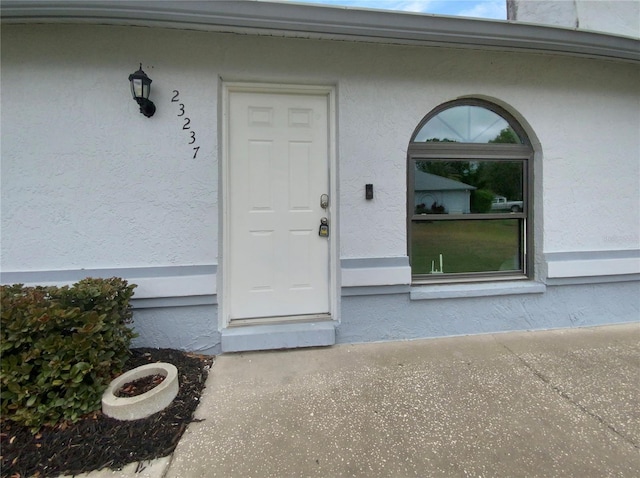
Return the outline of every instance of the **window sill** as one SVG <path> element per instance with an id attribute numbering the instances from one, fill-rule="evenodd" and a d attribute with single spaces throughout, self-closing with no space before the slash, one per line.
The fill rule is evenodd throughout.
<path id="1" fill-rule="evenodd" d="M 411 287 L 410 294 L 410 300 L 416 300 L 444 299 L 455 298 L 468 298 L 494 296 L 529 294 L 540 294 L 546 292 L 546 287 L 543 283 L 527 280 L 529 281 L 511 281 L 489 282 L 427 285 L 419 285 Z"/>

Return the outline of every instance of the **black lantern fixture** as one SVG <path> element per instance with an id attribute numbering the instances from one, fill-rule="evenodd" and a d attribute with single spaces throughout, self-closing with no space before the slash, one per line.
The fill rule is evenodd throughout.
<path id="1" fill-rule="evenodd" d="M 129 80 L 131 85 L 131 92 L 134 100 L 139 104 L 141 113 L 147 117 L 153 116 L 156 110 L 154 103 L 148 99 L 152 80 L 148 77 L 142 69 L 141 63 L 139 70 L 129 76 Z"/>

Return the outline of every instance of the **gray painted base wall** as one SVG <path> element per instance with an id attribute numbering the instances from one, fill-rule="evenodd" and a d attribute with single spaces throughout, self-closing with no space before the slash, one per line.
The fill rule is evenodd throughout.
<path id="1" fill-rule="evenodd" d="M 495 332 L 592 326 L 640 321 L 640 282 L 623 282 L 585 285 L 548 286 L 543 294 L 535 294 L 428 300 L 411 300 L 408 293 L 382 295 L 342 296 L 342 320 L 336 329 L 336 343 L 356 343 L 489 333 Z M 221 337 L 218 328 L 218 311 L 215 305 L 141 309 L 134 311 L 134 327 L 140 335 L 133 343 L 134 347 L 168 347 L 208 354 L 221 354 Z"/>
<path id="2" fill-rule="evenodd" d="M 509 331 L 580 327 L 638 321 L 640 316 L 640 283 L 625 283 L 547 287 L 546 292 L 541 294 L 411 301 L 408 295 L 342 297 L 342 322 L 336 331 L 338 343 L 350 343 L 395 340 L 476 334 Z"/>
<path id="3" fill-rule="evenodd" d="M 221 340 L 218 328 L 218 314 L 217 305 L 203 305 L 197 306 L 170 307 L 141 309 L 134 309 L 134 330 L 140 335 L 131 343 L 133 347 L 171 348 L 206 354 L 216 355 L 221 353 Z"/>

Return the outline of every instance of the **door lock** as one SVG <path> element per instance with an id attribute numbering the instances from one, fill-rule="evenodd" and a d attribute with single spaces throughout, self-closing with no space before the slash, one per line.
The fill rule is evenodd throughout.
<path id="1" fill-rule="evenodd" d="M 328 220 L 326 217 L 322 217 L 320 221 L 319 234 L 320 237 L 328 237 L 329 235 L 329 231 Z"/>
<path id="2" fill-rule="evenodd" d="M 322 194 L 320 200 L 320 205 L 322 209 L 327 209 L 329 204 L 329 198 L 327 194 Z"/>

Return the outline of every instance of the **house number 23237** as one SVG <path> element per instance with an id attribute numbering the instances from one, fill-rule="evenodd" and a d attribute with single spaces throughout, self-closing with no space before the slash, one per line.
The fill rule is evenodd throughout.
<path id="1" fill-rule="evenodd" d="M 183 121 L 182 129 L 188 133 L 188 144 L 192 146 L 194 152 L 193 159 L 196 159 L 197 155 L 199 151 L 200 147 L 197 143 L 196 135 L 195 131 L 191 129 L 191 119 L 186 116 L 185 105 L 179 101 L 179 90 L 173 90 L 173 96 L 170 102 L 178 103 L 178 111 L 177 116 Z"/>

